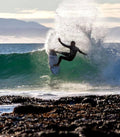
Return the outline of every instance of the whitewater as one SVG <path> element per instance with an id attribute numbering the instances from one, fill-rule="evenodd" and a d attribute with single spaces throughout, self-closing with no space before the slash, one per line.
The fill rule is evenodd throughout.
<path id="1" fill-rule="evenodd" d="M 36 97 L 46 99 L 57 99 L 64 96 L 92 95 L 120 94 L 120 70 L 119 72 L 120 64 L 120 43 L 111 43 L 105 42 L 105 38 L 107 31 L 103 26 L 98 26 L 98 19 L 99 11 L 96 4 L 91 0 L 76 0 L 76 3 L 71 0 L 64 0 L 60 5 L 56 11 L 55 28 L 50 30 L 46 39 L 45 44 L 0 44 L 0 96 L 5 95 L 19 95 Z M 69 45 L 72 40 L 76 41 L 76 46 L 80 48 L 84 52 L 89 55 L 86 57 L 78 53 L 75 59 L 71 62 L 63 61 L 60 65 L 60 73 L 57 75 L 53 75 L 49 69 L 48 60 L 48 54 L 50 49 L 62 51 L 67 51 L 58 41 L 59 36 L 63 42 Z"/>

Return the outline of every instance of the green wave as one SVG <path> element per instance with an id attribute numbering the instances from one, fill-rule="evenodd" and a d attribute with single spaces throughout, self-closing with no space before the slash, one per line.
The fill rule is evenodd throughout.
<path id="1" fill-rule="evenodd" d="M 0 86 L 3 87 L 13 87 L 25 85 L 32 86 L 40 86 L 44 87 L 48 85 L 55 84 L 61 82 L 76 82 L 89 81 L 93 75 L 96 75 L 98 70 L 97 67 L 92 64 L 86 59 L 81 56 L 77 56 L 72 62 L 62 61 L 60 67 L 60 74 L 56 76 L 51 73 L 49 68 L 48 61 L 48 57 L 45 51 L 37 51 L 35 52 L 26 53 L 20 54 L 8 54 L 0 55 Z"/>

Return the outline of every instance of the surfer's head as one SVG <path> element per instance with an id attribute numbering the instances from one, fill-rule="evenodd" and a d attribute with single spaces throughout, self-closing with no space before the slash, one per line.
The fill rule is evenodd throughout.
<path id="1" fill-rule="evenodd" d="M 75 41 L 71 41 L 71 46 L 75 46 Z"/>

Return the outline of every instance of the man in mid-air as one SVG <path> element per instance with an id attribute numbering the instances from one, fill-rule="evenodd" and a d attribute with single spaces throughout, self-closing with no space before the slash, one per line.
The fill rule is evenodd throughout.
<path id="1" fill-rule="evenodd" d="M 58 41 L 65 47 L 70 49 L 70 53 L 66 52 L 62 52 L 56 51 L 56 53 L 59 53 L 65 56 L 60 56 L 57 64 L 53 65 L 55 66 L 59 66 L 59 64 L 60 64 L 62 60 L 72 61 L 75 57 L 77 53 L 78 52 L 79 52 L 84 55 L 88 55 L 87 54 L 83 52 L 77 47 L 74 45 L 76 44 L 75 41 L 71 41 L 71 42 L 70 46 L 65 44 L 62 42 L 61 41 L 60 37 L 59 39 L 58 37 Z"/>

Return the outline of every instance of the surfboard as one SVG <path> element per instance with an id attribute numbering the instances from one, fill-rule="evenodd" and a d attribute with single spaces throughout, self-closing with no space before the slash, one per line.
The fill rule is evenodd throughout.
<path id="1" fill-rule="evenodd" d="M 55 75 L 59 74 L 60 70 L 60 67 L 59 66 L 55 66 L 53 65 L 58 63 L 58 57 L 55 51 L 54 50 L 50 50 L 48 54 L 49 65 L 51 72 Z"/>

